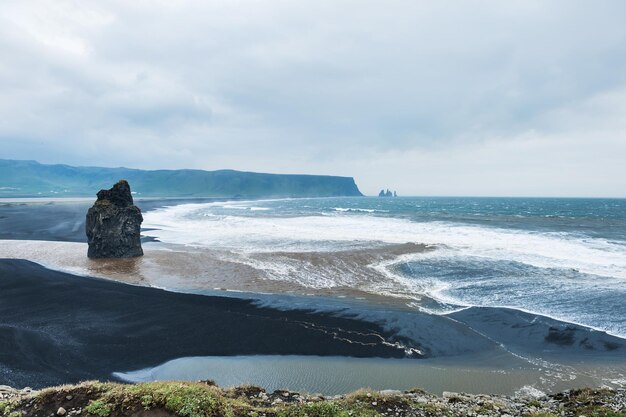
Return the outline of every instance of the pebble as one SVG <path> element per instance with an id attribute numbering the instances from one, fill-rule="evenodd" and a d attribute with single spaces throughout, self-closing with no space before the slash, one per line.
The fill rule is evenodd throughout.
<path id="1" fill-rule="evenodd" d="M 59 407 L 59 408 L 56 413 L 59 416 L 64 416 L 66 414 L 66 410 L 62 407 Z"/>

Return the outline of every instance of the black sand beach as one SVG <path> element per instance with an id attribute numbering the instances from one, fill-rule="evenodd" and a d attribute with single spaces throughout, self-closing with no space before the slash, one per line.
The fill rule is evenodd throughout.
<path id="1" fill-rule="evenodd" d="M 86 242 L 85 227 L 85 215 L 95 200 L 95 196 L 93 199 L 86 199 L 63 201 L 57 201 L 50 199 L 44 199 L 0 200 L 0 239 L 19 240 L 37 240 L 75 242 Z M 206 203 L 220 200 L 209 198 L 183 199 L 176 198 L 170 199 L 139 199 L 135 202 L 143 212 L 170 205 L 190 203 Z M 143 237 L 143 242 L 151 240 Z"/>
<path id="2" fill-rule="evenodd" d="M 126 285 L 104 280 L 80 277 L 49 270 L 25 260 L 0 260 L 0 384 L 39 387 L 88 379 L 109 380 L 113 370 L 130 370 L 150 366 L 181 356 L 260 354 L 340 355 L 362 357 L 404 357 L 405 350 L 392 344 L 396 342 L 410 343 L 408 339 L 396 336 L 374 323 L 307 311 L 284 311 L 254 306 L 249 300 L 181 294 L 150 288 Z"/>
<path id="3" fill-rule="evenodd" d="M 155 367 L 177 358 L 249 355 L 308 355 L 369 358 L 451 358 L 450 367 L 478 366 L 488 370 L 508 364 L 537 371 L 537 378 L 560 378 L 564 390 L 573 371 L 580 376 L 596 374 L 596 369 L 609 369 L 611 375 L 598 375 L 600 381 L 621 380 L 626 373 L 626 344 L 624 340 L 589 328 L 510 308 L 472 307 L 444 315 L 433 315 L 405 305 L 401 300 L 359 300 L 319 294 L 312 296 L 293 292 L 281 281 L 261 280 L 243 288 L 247 293 L 226 293 L 207 278 L 211 274 L 221 276 L 220 288 L 235 285 L 232 279 L 246 280 L 245 270 L 229 275 L 214 264 L 197 262 L 207 257 L 207 253 L 175 252 L 180 265 L 167 249 L 152 253 L 139 260 L 154 266 L 143 271 L 162 281 L 127 281 L 145 285 L 153 285 L 216 296 L 186 294 L 73 275 L 49 269 L 24 259 L 37 259 L 53 268 L 71 254 L 86 259 L 83 244 L 62 242 L 84 242 L 84 212 L 92 202 L 0 203 L 0 239 L 5 249 L 17 246 L 17 250 L 0 260 L 0 385 L 40 387 L 89 379 L 112 380 L 112 372 L 128 372 Z M 179 204 L 185 200 L 147 200 L 138 202 L 144 211 L 170 204 Z M 184 266 L 195 266 L 197 270 L 185 271 Z M 18 245 L 19 241 L 30 240 L 28 245 Z M 130 274 L 136 278 L 135 268 L 129 268 Z M 107 278 L 116 279 L 114 275 L 102 274 Z"/>
<path id="4" fill-rule="evenodd" d="M 531 362 L 548 358 L 555 363 L 614 364 L 616 370 L 624 368 L 626 361 L 626 349 L 621 339 L 586 328 L 510 309 L 472 308 L 445 317 L 412 311 L 394 311 L 382 306 L 361 309 L 315 306 L 314 302 L 294 298 L 294 304 L 286 305 L 284 299 L 266 297 L 264 301 L 177 293 L 57 272 L 25 260 L 0 259 L 0 384 L 39 387 L 90 379 L 111 380 L 113 371 L 122 372 L 157 366 L 166 361 L 182 357 L 249 355 L 304 355 L 397 358 L 453 357 L 460 364 L 471 364 L 476 356 L 518 359 L 522 357 Z M 487 361 L 478 366 L 494 366 Z M 408 355 L 408 347 L 417 349 Z"/>
<path id="5" fill-rule="evenodd" d="M 0 205 L 0 239 L 33 240 L 65 241 L 72 242 L 86 242 L 85 227 L 85 215 L 92 202 L 77 201 L 69 203 L 59 203 L 50 201 L 33 203 L 21 202 L 10 202 L 2 201 Z"/>

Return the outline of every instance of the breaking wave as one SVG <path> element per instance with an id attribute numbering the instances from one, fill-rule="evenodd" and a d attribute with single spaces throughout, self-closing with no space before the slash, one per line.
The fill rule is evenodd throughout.
<path id="1" fill-rule="evenodd" d="M 626 247 L 623 242 L 599 237 L 589 237 L 578 232 L 527 230 L 450 221 L 417 221 L 394 215 L 390 209 L 349 207 L 336 205 L 324 210 L 308 206 L 304 200 L 297 211 L 281 212 L 280 206 L 255 202 L 188 204 L 165 208 L 145 213 L 143 234 L 167 243 L 217 249 L 232 261 L 243 263 L 263 271 L 268 279 L 281 280 L 312 288 L 350 287 L 375 294 L 413 299 L 418 307 L 424 299 L 437 301 L 427 308 L 437 313 L 444 313 L 463 306 L 482 305 L 519 308 L 602 329 L 618 335 L 626 335 L 626 311 L 616 315 L 614 310 L 626 294 Z"/>

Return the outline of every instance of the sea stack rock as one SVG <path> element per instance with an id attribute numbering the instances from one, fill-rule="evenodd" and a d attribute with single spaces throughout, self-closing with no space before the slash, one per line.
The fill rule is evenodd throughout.
<path id="1" fill-rule="evenodd" d="M 124 258 L 135 257 L 143 255 L 140 239 L 140 227 L 143 220 L 140 209 L 134 205 L 129 184 L 126 180 L 121 180 L 108 190 L 100 190 L 97 194 L 97 200 L 88 211 L 86 218 L 86 232 L 89 246 L 88 251 L 88 258 Z"/>

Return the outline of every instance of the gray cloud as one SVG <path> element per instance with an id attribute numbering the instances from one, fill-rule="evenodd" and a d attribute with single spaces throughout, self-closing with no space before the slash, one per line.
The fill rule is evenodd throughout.
<path id="1" fill-rule="evenodd" d="M 302 2 L 280 1 L 137 1 L 82 2 L 56 1 L 8 1 L 0 3 L 0 142 L 2 157 L 35 159 L 45 162 L 148 168 L 229 168 L 276 172 L 302 172 L 353 175 L 368 194 L 388 185 L 406 194 L 607 195 L 626 196 L 626 168 L 621 160 L 626 153 L 626 31 L 624 2 L 522 1 L 518 2 L 332 1 Z"/>

